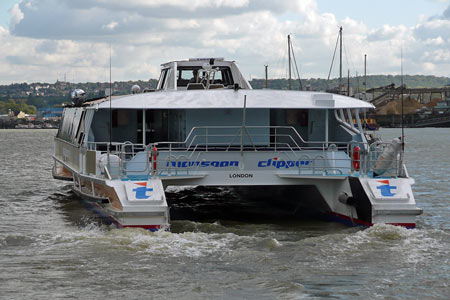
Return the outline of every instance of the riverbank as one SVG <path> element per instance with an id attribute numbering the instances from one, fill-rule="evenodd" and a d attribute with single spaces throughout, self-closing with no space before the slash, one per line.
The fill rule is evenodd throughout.
<path id="1" fill-rule="evenodd" d="M 11 119 L 9 120 L 0 120 L 0 129 L 58 129 L 60 121 L 58 120 L 36 120 L 30 121 L 19 119 Z"/>

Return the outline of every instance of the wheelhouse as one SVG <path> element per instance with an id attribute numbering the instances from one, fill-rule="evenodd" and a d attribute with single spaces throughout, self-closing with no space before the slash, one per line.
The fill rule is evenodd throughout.
<path id="1" fill-rule="evenodd" d="M 247 89 L 251 89 L 250 84 L 245 79 L 234 62 L 230 61 L 226 61 L 222 58 L 196 58 L 185 61 L 180 61 L 170 62 L 162 65 L 160 77 L 156 89 L 157 91 L 172 90 L 184 90 L 207 89 L 234 88 L 236 83 L 238 88 Z"/>

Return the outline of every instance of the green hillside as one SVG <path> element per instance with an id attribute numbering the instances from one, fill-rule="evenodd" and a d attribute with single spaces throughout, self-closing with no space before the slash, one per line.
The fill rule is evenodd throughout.
<path id="1" fill-rule="evenodd" d="M 405 75 L 403 79 L 408 88 L 439 88 L 450 84 L 450 78 L 446 77 L 442 77 L 418 75 Z M 393 83 L 397 86 L 401 86 L 401 76 L 397 75 L 396 76 L 390 75 L 372 75 L 367 77 L 367 89 L 388 85 Z M 338 78 L 331 79 L 329 82 L 325 79 L 315 78 L 309 79 L 301 79 L 303 89 L 308 86 L 312 90 L 323 91 L 338 86 L 339 82 Z M 288 79 L 274 79 L 269 81 L 268 88 L 275 89 L 288 89 Z M 364 77 L 350 77 L 350 85 L 355 90 L 359 89 L 364 90 Z M 265 79 L 254 79 L 250 82 L 253 88 L 258 89 L 265 87 Z M 292 89 L 299 89 L 299 84 L 298 79 L 292 79 Z M 343 78 L 343 84 L 347 85 L 348 81 L 348 78 Z"/>
<path id="2" fill-rule="evenodd" d="M 6 85 L 0 85 L 0 114 L 7 113 L 9 108 L 14 111 L 23 110 L 31 113 L 36 111 L 36 109 L 52 107 L 60 105 L 65 102 L 69 104 L 71 91 L 76 88 L 80 88 L 86 91 L 88 98 L 102 97 L 106 88 L 109 88 L 109 83 L 105 82 L 72 83 L 59 81 L 53 84 L 47 83 L 33 83 L 29 84 L 25 83 Z M 439 88 L 450 84 L 450 78 L 446 77 L 427 76 L 419 75 L 404 75 L 404 82 L 408 88 L 429 88 L 434 87 Z M 131 88 L 134 84 L 138 84 L 142 89 L 147 88 L 155 88 L 157 83 L 156 79 L 151 79 L 147 81 L 135 81 L 113 82 L 113 90 L 116 95 L 130 94 Z M 335 87 L 339 84 L 337 77 L 331 80 L 310 78 L 301 80 L 303 89 L 307 88 L 311 90 L 322 91 Z M 393 83 L 399 87 L 401 80 L 400 76 L 384 75 L 372 75 L 367 77 L 367 88 L 385 86 Z M 270 79 L 268 86 L 272 89 L 288 89 L 288 79 Z M 350 84 L 354 90 L 364 90 L 364 77 L 351 77 Z M 260 89 L 265 87 L 265 79 L 254 79 L 250 81 L 253 88 Z M 292 80 L 292 89 L 298 90 L 300 85 L 299 80 Z M 348 80 L 344 77 L 343 84 L 347 84 Z"/>

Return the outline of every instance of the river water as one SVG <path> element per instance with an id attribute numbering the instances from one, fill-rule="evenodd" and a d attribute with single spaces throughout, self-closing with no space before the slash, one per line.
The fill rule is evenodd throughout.
<path id="1" fill-rule="evenodd" d="M 153 233 L 139 229 L 116 229 L 104 223 L 71 193 L 69 183 L 52 179 L 51 174 L 54 130 L 0 130 L 0 299 L 303 299 L 450 299 L 450 219 L 448 174 L 450 170 L 450 129 L 428 129 L 406 129 L 407 142 L 406 155 L 408 171 L 417 182 L 413 187 L 417 203 L 424 209 L 424 214 L 418 217 L 417 228 L 412 230 L 384 225 L 377 225 L 371 228 L 351 228 L 339 223 L 305 219 L 298 220 L 272 213 L 271 209 L 237 198 L 227 190 L 194 188 L 181 190 L 172 189 L 168 194 L 173 213 L 179 220 L 172 221 L 172 231 Z M 386 139 L 401 135 L 399 129 L 383 129 L 379 132 Z"/>

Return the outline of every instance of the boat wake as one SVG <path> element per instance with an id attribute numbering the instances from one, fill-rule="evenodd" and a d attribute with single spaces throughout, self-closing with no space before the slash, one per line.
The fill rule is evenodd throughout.
<path id="1" fill-rule="evenodd" d="M 383 224 L 377 224 L 372 227 L 354 234 L 346 237 L 341 245 L 344 248 L 355 250 L 371 249 L 371 251 L 376 251 L 381 255 L 386 255 L 397 258 L 397 261 L 406 264 L 413 264 L 422 263 L 435 258 L 439 252 L 449 252 L 441 246 L 445 244 L 442 239 L 445 233 L 437 229 L 431 234 L 430 230 L 412 229 L 407 229 L 403 227 Z"/>
<path id="2" fill-rule="evenodd" d="M 134 228 L 117 229 L 111 226 L 105 225 L 92 222 L 77 230 L 66 230 L 51 236 L 42 237 L 40 242 L 43 248 L 52 247 L 56 245 L 64 246 L 70 248 L 75 247 L 82 247 L 85 249 L 101 249 L 102 252 L 116 251 L 141 255 L 160 255 L 164 257 L 186 257 L 221 256 L 229 254 L 234 246 L 243 240 L 248 240 L 253 238 L 240 236 L 233 233 L 219 233 L 191 232 L 175 233 L 164 231 L 152 232 L 144 229 Z"/>
<path id="3" fill-rule="evenodd" d="M 335 233 L 307 238 L 294 243 L 289 247 L 302 247 L 310 250 L 315 249 L 316 252 L 314 261 L 322 268 L 326 268 L 345 269 L 356 262 L 360 262 L 362 268 L 367 261 L 379 260 L 381 265 L 391 266 L 395 264 L 399 268 L 406 268 L 415 265 L 424 265 L 439 256 L 449 261 L 446 257 L 449 253 L 445 241 L 449 239 L 449 234 L 439 230 L 433 230 L 407 229 L 403 227 L 383 224 L 377 224 L 372 227 L 362 230 L 351 228 Z"/>

